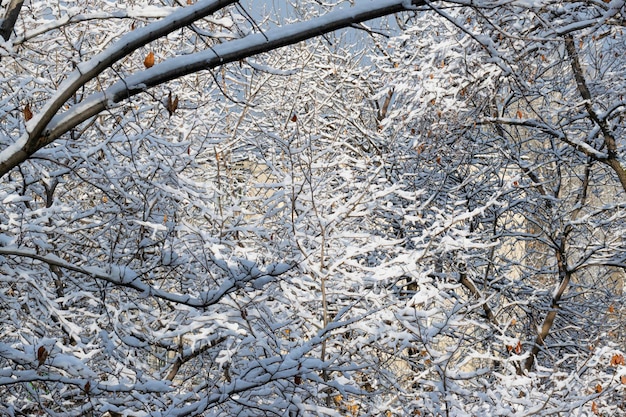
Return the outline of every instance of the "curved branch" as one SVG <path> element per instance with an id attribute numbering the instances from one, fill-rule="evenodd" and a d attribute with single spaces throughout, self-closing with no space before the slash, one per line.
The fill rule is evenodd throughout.
<path id="1" fill-rule="evenodd" d="M 130 8 L 124 11 L 104 12 L 72 15 L 65 16 L 48 24 L 42 25 L 32 30 L 13 40 L 13 45 L 19 45 L 24 43 L 41 35 L 68 25 L 72 25 L 97 20 L 110 20 L 114 19 L 118 20 L 127 19 L 146 19 L 165 18 L 171 15 L 177 9 L 173 7 L 164 7 L 156 11 L 151 10 L 147 12 L 141 8 Z M 203 19 L 210 23 L 228 28 L 223 19 L 213 19 L 208 16 Z"/>
<path id="2" fill-rule="evenodd" d="M 50 98 L 46 104 L 26 125 L 26 133 L 16 142 L 0 153 L 0 176 L 4 175 L 9 170 L 24 161 L 39 149 L 49 143 L 42 134 L 56 114 L 60 111 L 62 107 L 77 91 L 89 81 L 93 79 L 114 63 L 141 47 L 174 31 L 186 26 L 237 1 L 235 0 L 211 0 L 213 1 L 198 2 L 194 5 L 177 10 L 165 18 L 138 29 L 121 37 L 115 44 L 86 62 L 80 64 L 58 88 L 56 93 Z"/>
<path id="3" fill-rule="evenodd" d="M 598 160 L 610 166 L 617 175 L 624 191 L 626 191 L 626 168 L 619 162 L 617 153 L 618 149 L 616 139 L 606 119 L 599 116 L 593 107 L 593 98 L 587 84 L 572 35 L 570 34 L 564 36 L 565 42 L 565 46 L 569 57 L 572 70 L 580 94 L 584 101 L 584 105 L 591 120 L 600 128 L 607 151 L 607 156 L 604 160 L 596 158 Z"/>
<path id="4" fill-rule="evenodd" d="M 560 309 L 559 303 L 563 295 L 568 288 L 572 277 L 572 273 L 569 269 L 565 257 L 565 249 L 562 242 L 556 252 L 557 263 L 559 272 L 559 282 L 552 296 L 549 312 L 544 319 L 542 324 L 534 341 L 529 355 L 524 364 L 524 370 L 530 371 L 535 363 L 536 358 L 549 335 L 555 319 Z"/>
<path id="5" fill-rule="evenodd" d="M 257 33 L 218 45 L 210 49 L 190 55 L 175 57 L 117 82 L 101 93 L 95 93 L 63 113 L 56 115 L 61 107 L 77 88 L 96 76 L 109 65 L 150 40 L 158 38 L 157 33 L 169 32 L 203 16 L 199 14 L 186 13 L 176 18 L 168 18 L 142 28 L 146 32 L 128 39 L 124 37 L 118 43 L 87 63 L 78 65 L 79 73 L 74 73 L 59 89 L 59 93 L 52 98 L 42 113 L 31 120 L 27 125 L 29 133 L 0 153 L 0 177 L 29 158 L 37 150 L 51 143 L 76 126 L 119 102 L 153 87 L 183 76 L 243 59 L 322 35 L 354 24 L 410 9 L 416 5 L 422 5 L 424 0 L 378 0 L 374 2 L 363 1 L 352 7 L 338 9 L 318 18 L 273 29 L 263 33 Z M 234 0 L 216 0 L 210 4 L 217 10 L 235 1 Z M 162 32 L 156 32 L 154 26 L 158 23 Z M 162 24 L 167 20 L 170 26 Z"/>

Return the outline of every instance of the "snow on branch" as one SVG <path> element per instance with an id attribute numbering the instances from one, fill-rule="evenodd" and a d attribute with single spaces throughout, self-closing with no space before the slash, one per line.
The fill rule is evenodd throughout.
<path id="1" fill-rule="evenodd" d="M 334 359 L 323 361 L 315 357 L 314 351 L 329 337 L 334 330 L 359 321 L 362 317 L 354 317 L 340 322 L 339 316 L 332 322 L 318 331 L 316 335 L 298 347 L 286 353 L 252 360 L 248 366 L 247 372 L 242 373 L 243 376 L 226 383 L 217 389 L 213 389 L 208 395 L 196 401 L 184 405 L 174 404 L 163 413 L 169 416 L 179 416 L 198 415 L 222 402 L 227 398 L 232 398 L 242 393 L 262 389 L 270 382 L 282 380 L 292 380 L 297 377 L 299 378 L 315 380 L 319 383 L 327 385 L 359 395 L 367 394 L 357 387 L 339 386 L 332 381 L 324 381 L 319 378 L 319 371 L 330 367 L 333 363 Z"/>
<path id="2" fill-rule="evenodd" d="M 204 2 L 198 2 L 194 5 L 180 9 L 172 13 L 168 17 L 137 29 L 123 36 L 114 44 L 88 61 L 80 64 L 76 68 L 58 88 L 57 91 L 34 117 L 27 122 L 27 132 L 16 142 L 16 146 L 10 146 L 0 153 L 0 176 L 4 175 L 9 170 L 25 160 L 37 150 L 54 140 L 41 136 L 44 130 L 66 102 L 85 84 L 97 76 L 114 63 L 141 47 L 174 31 L 186 26 L 235 2 L 235 0 L 215 0 Z"/>
<path id="3" fill-rule="evenodd" d="M 294 266 L 287 264 L 276 264 L 268 266 L 264 271 L 257 268 L 246 268 L 250 273 L 239 273 L 236 277 L 225 280 L 218 289 L 204 292 L 197 297 L 185 294 L 171 293 L 152 286 L 142 281 L 137 273 L 131 269 L 123 266 L 111 266 L 110 271 L 97 267 L 81 267 L 66 261 L 52 254 L 42 255 L 31 250 L 14 247 L 0 247 L 0 255 L 16 256 L 33 259 L 54 266 L 90 276 L 97 279 L 106 281 L 116 285 L 133 289 L 141 293 L 145 297 L 155 297 L 178 304 L 186 305 L 191 307 L 202 308 L 215 304 L 221 300 L 223 296 L 237 290 L 249 283 L 256 289 L 260 289 L 274 278 L 290 270 Z"/>
<path id="4" fill-rule="evenodd" d="M 43 133 L 47 145 L 72 128 L 109 107 L 145 90 L 192 73 L 217 67 L 232 62 L 247 58 L 285 46 L 293 44 L 364 21 L 405 10 L 404 2 L 397 0 L 376 1 L 364 1 L 351 8 L 341 8 L 314 19 L 277 28 L 261 33 L 252 34 L 240 39 L 229 41 L 198 53 L 171 58 L 144 71 L 137 73 L 117 82 L 103 92 L 94 94 L 53 119 Z M 0 169 L 0 176 L 4 172 Z M 2 160 L 0 153 L 0 165 Z"/>
<path id="5" fill-rule="evenodd" d="M 147 19 L 164 18 L 169 16 L 180 8 L 168 7 L 160 7 L 143 5 L 140 7 L 132 7 L 126 10 L 120 11 L 92 13 L 83 13 L 72 15 L 66 15 L 59 19 L 44 25 L 39 26 L 21 36 L 16 38 L 13 42 L 14 45 L 18 45 L 30 40 L 50 31 L 55 30 L 67 25 L 96 20 L 121 19 Z M 228 19 L 213 19 L 206 17 L 207 21 L 217 25 L 228 26 L 233 23 Z"/>
<path id="6" fill-rule="evenodd" d="M 118 81 L 103 92 L 95 93 L 66 111 L 58 114 L 64 103 L 83 85 L 112 64 L 145 44 L 226 6 L 234 0 L 217 0 L 208 4 L 202 2 L 174 13 L 167 18 L 131 32 L 120 39 L 117 43 L 87 62 L 80 64 L 77 69 L 59 88 L 57 93 L 27 125 L 28 132 L 13 145 L 0 153 L 0 177 L 25 160 L 39 149 L 51 143 L 73 128 L 111 106 L 151 88 L 186 75 L 240 60 L 328 33 L 358 23 L 406 10 L 406 0 L 367 0 L 356 3 L 353 7 L 339 8 L 319 17 L 269 30 L 263 33 L 256 33 L 218 45 L 204 51 L 188 55 L 175 57 Z M 410 4 L 417 5 L 423 4 L 423 0 L 413 0 Z"/>

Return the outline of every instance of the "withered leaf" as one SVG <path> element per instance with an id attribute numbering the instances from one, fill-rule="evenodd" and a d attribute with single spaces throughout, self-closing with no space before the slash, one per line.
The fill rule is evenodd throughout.
<path id="1" fill-rule="evenodd" d="M 150 68 L 154 65 L 155 61 L 155 57 L 153 52 L 151 51 L 150 51 L 144 60 L 144 65 L 146 68 Z"/>
<path id="2" fill-rule="evenodd" d="M 45 362 L 48 356 L 48 352 L 44 346 L 40 346 L 38 349 L 37 354 L 37 358 L 39 366 L 43 365 Z"/>

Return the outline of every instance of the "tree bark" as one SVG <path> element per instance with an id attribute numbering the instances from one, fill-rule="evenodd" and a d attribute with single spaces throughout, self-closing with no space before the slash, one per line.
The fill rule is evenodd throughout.
<path id="1" fill-rule="evenodd" d="M 567 265 L 567 261 L 565 255 L 565 237 L 562 237 L 559 247 L 556 251 L 556 256 L 559 275 L 559 283 L 553 294 L 550 306 L 550 310 L 546 316 L 539 330 L 529 355 L 524 364 L 524 370 L 530 371 L 535 363 L 536 357 L 549 334 L 559 309 L 559 303 L 563 295 L 569 286 L 571 280 L 572 274 Z"/>
<path id="2" fill-rule="evenodd" d="M 7 7 L 4 19 L 0 22 L 0 36 L 2 36 L 5 41 L 8 41 L 14 28 L 15 24 L 20 12 L 21 8 L 23 4 L 23 0 L 11 0 Z"/>
<path id="3" fill-rule="evenodd" d="M 587 84 L 572 35 L 568 33 L 565 37 L 565 46 L 570 59 L 570 63 L 579 92 L 584 101 L 585 108 L 591 120 L 598 125 L 602 133 L 604 144 L 607 150 L 607 158 L 597 159 L 594 155 L 589 155 L 609 166 L 616 174 L 624 191 L 626 191 L 626 169 L 620 162 L 617 157 L 617 141 L 606 119 L 599 116 L 593 107 L 593 98 Z"/>

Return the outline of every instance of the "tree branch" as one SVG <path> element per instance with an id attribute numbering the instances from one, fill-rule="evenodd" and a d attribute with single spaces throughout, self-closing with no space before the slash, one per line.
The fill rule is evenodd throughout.
<path id="1" fill-rule="evenodd" d="M 605 118 L 601 118 L 596 112 L 593 107 L 593 98 L 585 80 L 584 74 L 574 42 L 573 36 L 570 34 L 564 35 L 566 49 L 570 59 L 571 66 L 578 89 L 590 118 L 601 130 L 607 151 L 607 157 L 604 159 L 595 158 L 595 155 L 587 154 L 588 156 L 593 157 L 599 161 L 609 165 L 617 175 L 624 191 L 626 191 L 626 168 L 624 168 L 617 158 L 617 147 L 616 140 Z"/>
<path id="2" fill-rule="evenodd" d="M 6 13 L 4 19 L 0 20 L 0 36 L 2 36 L 5 41 L 9 40 L 22 6 L 23 4 L 23 0 L 11 0 L 7 7 Z"/>
<path id="3" fill-rule="evenodd" d="M 556 256 L 559 275 L 559 283 L 553 294 L 549 311 L 545 318 L 532 346 L 530 353 L 524 364 L 524 369 L 529 372 L 534 364 L 536 357 L 550 332 L 559 309 L 559 303 L 563 295 L 567 289 L 573 273 L 568 269 L 567 262 L 565 255 L 565 235 L 561 239 L 559 246 L 556 250 Z"/>
<path id="4" fill-rule="evenodd" d="M 0 153 L 0 177 L 11 169 L 27 159 L 35 152 L 52 141 L 43 132 L 65 103 L 83 86 L 113 64 L 139 48 L 176 30 L 186 26 L 237 1 L 235 0 L 211 0 L 197 3 L 174 12 L 167 17 L 131 32 L 123 36 L 113 45 L 87 62 L 81 63 L 77 67 L 58 88 L 56 94 L 52 96 L 39 112 L 26 124 L 26 133 L 16 142 Z M 86 120 L 94 114 L 91 114 L 83 120 Z"/>
<path id="5" fill-rule="evenodd" d="M 28 249 L 22 249 L 14 247 L 0 247 L 0 255 L 14 256 L 33 259 L 47 264 L 82 274 L 120 286 L 136 290 L 144 296 L 160 298 L 166 301 L 198 308 L 203 308 L 217 303 L 226 295 L 233 292 L 247 284 L 252 284 L 255 288 L 259 288 L 266 284 L 269 278 L 280 275 L 291 269 L 292 265 L 282 264 L 276 264 L 264 271 L 253 268 L 247 274 L 234 278 L 227 279 L 216 289 L 202 293 L 195 297 L 189 295 L 167 292 L 143 282 L 138 275 L 129 270 L 122 270 L 117 273 L 112 273 L 97 267 L 81 267 L 50 254 L 42 255 Z"/>
<path id="6" fill-rule="evenodd" d="M 201 9 L 203 13 L 186 13 L 175 18 L 167 18 L 138 30 L 146 29 L 140 36 L 124 37 L 113 46 L 86 63 L 79 64 L 79 73 L 73 73 L 59 88 L 59 93 L 49 101 L 44 110 L 27 124 L 28 132 L 15 143 L 0 153 L 0 177 L 26 160 L 39 149 L 51 143 L 76 126 L 108 108 L 148 89 L 195 72 L 213 68 L 309 39 L 358 23 L 409 9 L 414 6 L 423 4 L 423 0 L 379 0 L 375 2 L 361 2 L 354 6 L 336 10 L 309 21 L 296 23 L 220 44 L 202 52 L 173 58 L 117 82 L 103 92 L 93 94 L 63 113 L 57 114 L 63 105 L 80 86 L 97 75 L 110 65 L 146 43 L 202 17 L 213 9 L 218 10 L 235 0 L 218 0 Z"/>
<path id="7" fill-rule="evenodd" d="M 202 354 L 211 348 L 212 348 L 225 341 L 228 337 L 222 336 L 221 337 L 206 344 L 200 348 L 192 350 L 187 354 L 182 353 L 176 357 L 169 372 L 165 379 L 171 381 L 173 381 L 176 376 L 182 365 L 194 358 Z"/>

